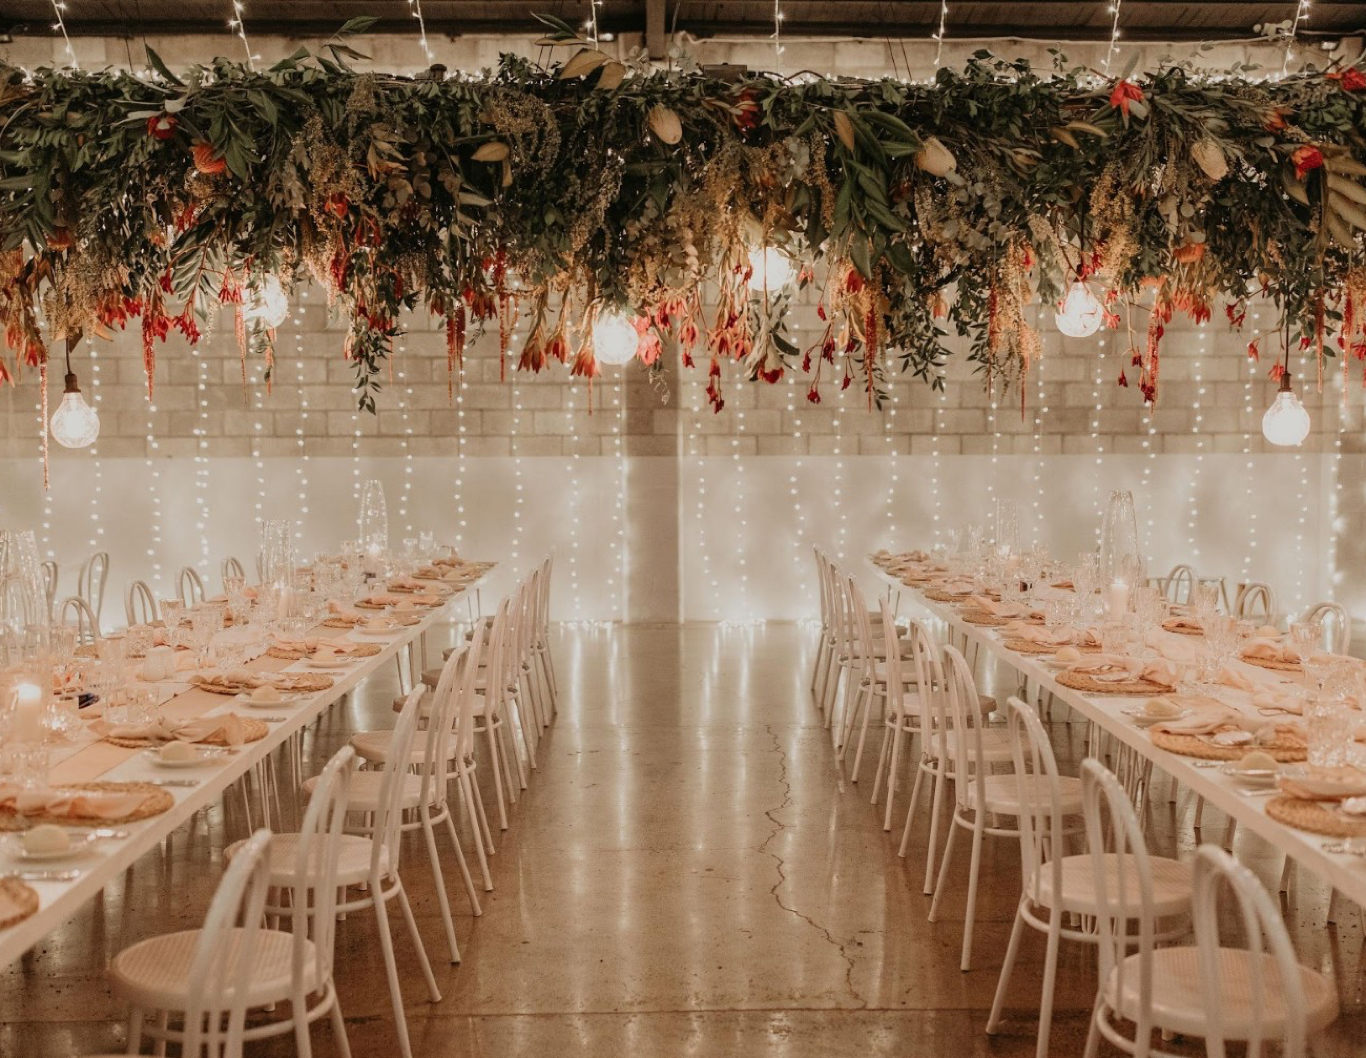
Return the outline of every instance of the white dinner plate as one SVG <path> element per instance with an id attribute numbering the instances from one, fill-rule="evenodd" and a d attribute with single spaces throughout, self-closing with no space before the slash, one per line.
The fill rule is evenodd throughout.
<path id="1" fill-rule="evenodd" d="M 53 862 L 85 856 L 94 851 L 95 844 L 101 839 L 96 834 L 70 834 L 70 847 L 63 851 L 31 853 L 23 848 L 22 837 L 16 834 L 6 836 L 0 840 L 0 846 L 6 856 L 13 860 L 31 863 Z"/>
<path id="2" fill-rule="evenodd" d="M 1178 720 L 1190 714 L 1190 710 L 1183 708 L 1177 713 L 1170 716 L 1156 717 L 1145 714 L 1142 707 L 1134 707 L 1132 708 L 1124 708 L 1120 711 L 1126 716 L 1139 728 L 1147 728 L 1161 722 L 1169 722 Z"/>
<path id="3" fill-rule="evenodd" d="M 270 709 L 294 703 L 308 697 L 301 693 L 281 691 L 279 699 L 272 701 L 256 701 L 252 699 L 249 693 L 240 693 L 234 696 L 234 700 L 253 708 Z"/>
<path id="4" fill-rule="evenodd" d="M 307 666 L 312 669 L 329 670 L 343 669 L 352 664 L 354 659 L 345 658 L 327 659 L 313 659 L 311 658 L 306 661 Z"/>
<path id="5" fill-rule="evenodd" d="M 1267 789 L 1276 785 L 1279 769 L 1245 769 L 1238 766 L 1239 762 L 1231 761 L 1221 766 L 1220 771 L 1239 785 L 1251 789 Z"/>
<path id="6" fill-rule="evenodd" d="M 180 761 L 166 760 L 160 757 L 160 747 L 153 747 L 143 750 L 143 756 L 154 766 L 171 769 L 196 767 L 219 760 L 230 753 L 227 748 L 214 746 L 196 746 L 197 754 L 194 759 Z"/>
<path id="7" fill-rule="evenodd" d="M 359 634 L 372 637 L 385 638 L 390 637 L 400 632 L 401 628 L 397 627 L 386 629 L 369 628 L 357 626 L 352 632 Z"/>

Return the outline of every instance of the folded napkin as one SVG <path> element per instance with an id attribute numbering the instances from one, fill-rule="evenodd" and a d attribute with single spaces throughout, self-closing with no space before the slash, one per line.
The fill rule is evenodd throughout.
<path id="1" fill-rule="evenodd" d="M 412 597 L 407 595 L 403 595 L 387 592 L 380 592 L 367 597 L 364 601 L 368 604 L 380 606 L 392 606 Z"/>
<path id="2" fill-rule="evenodd" d="M 241 745 L 245 740 L 245 723 L 235 712 L 185 721 L 177 721 L 164 716 L 148 723 L 112 725 L 97 720 L 90 729 L 103 737 L 127 739 L 142 739 L 161 742 L 177 741 L 196 743 L 217 737 L 215 741 L 228 745 Z"/>
<path id="3" fill-rule="evenodd" d="M 118 819 L 127 817 L 139 808 L 146 798 L 146 793 L 128 792 L 49 789 L 31 789 L 11 783 L 0 783 L 0 808 L 22 815 L 30 816 Z"/>
<path id="4" fill-rule="evenodd" d="M 1090 676 L 1097 681 L 1118 683 L 1141 679 L 1169 689 L 1175 689 L 1176 679 L 1170 665 L 1163 659 L 1145 660 L 1110 654 L 1095 654 L 1072 662 L 1068 667 L 1068 671 Z"/>
<path id="5" fill-rule="evenodd" d="M 316 637 L 293 638 L 289 637 L 278 637 L 273 640 L 274 646 L 282 650 L 311 652 L 317 649 L 321 641 Z"/>
<path id="6" fill-rule="evenodd" d="M 1033 622 L 1013 620 L 1001 629 L 1003 635 L 1046 646 L 1099 646 L 1099 639 L 1092 630 L 1063 626 L 1046 627 Z"/>
<path id="7" fill-rule="evenodd" d="M 1195 647 L 1190 643 L 1176 639 L 1154 636 L 1148 641 L 1167 661 L 1179 664 L 1190 664 L 1197 659 L 1198 653 Z"/>
<path id="8" fill-rule="evenodd" d="M 951 578 L 934 585 L 937 589 L 948 594 L 967 596 L 980 589 L 974 580 L 963 578 Z"/>
<path id="9" fill-rule="evenodd" d="M 1277 712 L 1295 715 L 1303 715 L 1303 699 L 1300 695 L 1292 693 L 1288 694 L 1271 687 L 1253 688 L 1249 687 L 1253 692 L 1251 696 L 1251 704 L 1261 712 Z"/>
<path id="10" fill-rule="evenodd" d="M 1164 627 L 1172 631 L 1180 631 L 1203 632 L 1203 626 L 1201 622 L 1189 616 L 1178 615 L 1170 618 L 1164 622 Z"/>
<path id="11" fill-rule="evenodd" d="M 407 592 L 423 590 L 426 586 L 419 580 L 409 577 L 399 577 L 389 581 L 387 586 L 391 592 Z"/>
<path id="12" fill-rule="evenodd" d="M 984 595 L 972 595 L 969 600 L 970 604 L 995 617 L 1016 618 L 1028 618 L 1034 615 L 1034 611 L 1025 604 L 1013 602 L 997 602 Z"/>
<path id="13" fill-rule="evenodd" d="M 1366 773 L 1352 766 L 1329 767 L 1315 766 L 1306 766 L 1301 774 L 1280 775 L 1279 786 L 1283 793 L 1305 800 L 1338 800 L 1366 795 Z"/>
<path id="14" fill-rule="evenodd" d="M 1259 685 L 1246 675 L 1230 665 L 1225 665 L 1216 676 L 1216 682 L 1224 686 L 1243 691 L 1256 691 Z"/>
<path id="15" fill-rule="evenodd" d="M 1245 658 L 1291 663 L 1300 661 L 1298 652 L 1292 647 L 1270 639 L 1255 638 L 1248 641 L 1241 651 L 1241 656 Z"/>

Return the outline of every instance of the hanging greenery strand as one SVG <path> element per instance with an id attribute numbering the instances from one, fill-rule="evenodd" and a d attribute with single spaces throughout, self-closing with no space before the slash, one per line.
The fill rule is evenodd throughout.
<path id="1" fill-rule="evenodd" d="M 255 309 L 267 290 L 311 276 L 347 323 L 360 407 L 374 409 L 383 365 L 408 310 L 423 309 L 461 327 L 512 330 L 511 312 L 526 313 L 530 335 L 512 363 L 538 371 L 554 361 L 594 377 L 593 321 L 620 313 L 635 321 L 640 359 L 653 364 L 665 339 L 707 362 L 712 406 L 720 410 L 725 372 L 774 381 L 803 362 L 881 395 L 884 374 L 898 365 L 928 381 L 940 378 L 950 334 L 969 336 L 970 354 L 993 384 L 1019 380 L 1041 348 L 1025 305 L 1055 303 L 1078 276 L 1104 295 L 1108 325 L 1118 326 L 1120 306 L 1155 298 L 1149 343 L 1135 351 L 1145 399 L 1156 398 L 1157 343 L 1174 310 L 1202 320 L 1224 304 L 1235 321 L 1250 298 L 1271 297 L 1309 348 L 1366 357 L 1366 312 L 1342 322 L 1350 291 L 1361 305 L 1366 183 L 1366 74 L 1352 65 L 1267 81 L 1249 66 L 1215 78 L 1179 64 L 1105 79 L 1061 61 L 1049 75 L 979 52 L 962 71 L 939 67 L 932 84 L 751 74 L 735 79 L 611 58 L 563 21 L 548 18 L 544 43 L 565 57 L 545 68 L 511 55 L 485 75 L 408 77 L 356 71 L 348 38 L 374 21 L 355 19 L 314 54 L 302 49 L 263 71 L 223 59 L 176 74 L 150 50 L 151 75 L 0 66 L 0 320 L 12 356 L 0 359 L 0 380 L 46 360 L 40 318 L 53 338 L 139 326 L 148 350 L 174 330 L 195 342 L 203 319 L 225 301 L 246 305 L 251 350 L 269 363 L 272 333 Z M 784 322 L 787 300 L 766 288 L 783 261 L 799 286 L 815 284 L 824 334 L 808 351 L 793 345 Z"/>

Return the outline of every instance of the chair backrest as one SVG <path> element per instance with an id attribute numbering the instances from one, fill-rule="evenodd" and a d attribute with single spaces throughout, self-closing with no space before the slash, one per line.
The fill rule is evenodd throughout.
<path id="1" fill-rule="evenodd" d="M 349 798 L 350 780 L 359 762 L 354 749 L 345 745 L 328 761 L 311 792 L 295 850 L 294 877 L 311 879 L 308 893 L 294 893 L 292 903 L 292 968 L 296 980 L 302 979 L 308 950 L 305 941 L 311 939 L 316 955 L 317 979 L 322 983 L 330 979 L 333 967 L 337 895 L 336 876 Z"/>
<path id="2" fill-rule="evenodd" d="M 57 562 L 49 560 L 41 563 L 41 570 L 43 578 L 43 584 L 47 609 L 47 617 L 50 622 L 53 618 L 58 588 L 59 568 Z"/>
<path id="3" fill-rule="evenodd" d="M 886 656 L 884 671 L 886 679 L 886 712 L 900 720 L 905 710 L 901 661 L 901 644 L 894 611 L 885 597 L 879 597 L 879 604 L 882 626 L 884 652 Z"/>
<path id="4" fill-rule="evenodd" d="M 1224 1012 L 1229 995 L 1240 994 L 1237 1007 L 1248 1019 L 1230 1039 L 1247 1039 L 1246 1058 L 1260 1058 L 1265 1040 L 1281 1038 L 1280 1054 L 1287 1058 L 1304 1058 L 1307 1044 L 1307 1003 L 1300 970 L 1281 911 L 1255 876 L 1220 847 L 1206 843 L 1197 850 L 1193 873 L 1192 915 L 1198 956 L 1199 982 L 1205 1015 L 1205 1051 L 1208 1058 L 1226 1058 Z M 1251 958 L 1237 961 L 1236 969 L 1224 959 L 1221 938 L 1221 914 L 1225 923 L 1233 925 L 1232 935 L 1241 937 Z M 1279 1007 L 1276 1020 L 1284 1025 L 1280 1032 L 1265 1023 L 1263 1013 Z M 1273 994 L 1280 1002 L 1267 1002 Z"/>
<path id="5" fill-rule="evenodd" d="M 241 562 L 233 556 L 229 556 L 222 561 L 220 569 L 220 574 L 224 590 L 227 591 L 227 583 L 230 578 L 239 578 L 245 583 L 245 571 Z"/>
<path id="6" fill-rule="evenodd" d="M 195 943 L 188 979 L 191 983 L 185 1015 L 182 1054 L 190 1057 L 241 1058 L 245 1016 L 254 965 L 253 955 L 258 940 L 270 878 L 269 850 L 272 834 L 263 828 L 246 841 L 224 870 Z"/>
<path id="7" fill-rule="evenodd" d="M 827 634 L 831 627 L 831 613 L 826 568 L 826 561 L 822 552 L 818 547 L 813 546 L 812 550 L 816 566 L 818 589 L 819 612 L 822 632 Z"/>
<path id="8" fill-rule="evenodd" d="M 980 783 L 989 771 L 983 748 L 981 724 L 975 722 L 978 709 L 978 696 L 971 668 L 961 653 L 953 645 L 942 648 L 943 688 L 937 700 L 940 716 L 936 721 L 940 730 L 938 736 L 940 760 L 949 748 L 943 730 L 950 727 L 954 732 L 952 761 L 955 795 L 960 808 L 976 808 L 984 803 Z"/>
<path id="9" fill-rule="evenodd" d="M 82 566 L 78 576 L 77 595 L 87 603 L 94 618 L 98 630 L 109 567 L 109 556 L 107 552 L 101 551 L 92 555 Z"/>
<path id="10" fill-rule="evenodd" d="M 422 700 L 427 689 L 426 685 L 419 683 L 404 700 L 389 746 L 387 761 L 391 763 L 384 769 L 377 809 L 373 819 L 371 875 L 377 877 L 382 857 L 387 853 L 390 871 L 397 873 L 399 861 L 403 795 L 405 783 L 410 774 L 408 766 L 411 756 L 421 712 Z"/>
<path id="11" fill-rule="evenodd" d="M 177 595 L 181 602 L 187 606 L 192 606 L 204 601 L 206 593 L 202 578 L 198 572 L 191 566 L 185 566 L 178 573 L 176 583 Z"/>
<path id="12" fill-rule="evenodd" d="M 845 590 L 848 603 L 848 613 L 855 641 L 865 670 L 869 668 L 875 653 L 875 645 L 873 637 L 869 612 L 864 594 L 854 575 L 847 575 L 845 579 Z"/>
<path id="13" fill-rule="evenodd" d="M 837 654 L 851 656 L 853 652 L 853 631 L 848 617 L 847 582 L 838 567 L 827 557 L 825 567 L 828 598 L 831 610 L 830 627 Z"/>
<path id="14" fill-rule="evenodd" d="M 548 554 L 542 565 L 540 612 L 540 620 L 538 626 L 537 642 L 543 642 L 548 635 L 550 620 L 551 596 L 551 585 L 553 574 L 553 554 Z"/>
<path id="15" fill-rule="evenodd" d="M 158 619 L 158 611 L 155 599 L 149 586 L 145 581 L 136 580 L 129 583 L 126 593 L 125 604 L 127 622 L 129 626 L 152 623 Z"/>
<path id="16" fill-rule="evenodd" d="M 1133 1058 L 1147 1058 L 1150 1052 L 1153 1022 L 1152 999 L 1152 964 L 1155 926 L 1152 867 L 1143 836 L 1143 828 L 1122 782 L 1099 761 L 1090 757 L 1082 763 L 1083 807 L 1087 843 L 1090 851 L 1099 914 L 1096 922 L 1099 957 L 1099 986 L 1118 995 L 1138 995 L 1138 1009 L 1125 1011 L 1136 1021 Z"/>
<path id="17" fill-rule="evenodd" d="M 951 726 L 946 711 L 948 707 L 945 697 L 945 683 L 937 645 L 928 627 L 921 622 L 911 619 L 909 630 L 911 660 L 916 682 L 916 697 L 919 713 L 924 755 L 939 761 L 944 753 L 944 732 Z"/>
<path id="18" fill-rule="evenodd" d="M 1251 582 L 1240 585 L 1234 603 L 1234 616 L 1239 619 L 1256 620 L 1268 625 L 1273 622 L 1277 612 L 1275 594 L 1267 584 L 1260 582 Z"/>
<path id="19" fill-rule="evenodd" d="M 1038 892 L 1045 870 L 1051 874 L 1051 890 L 1055 895 L 1063 892 L 1061 864 L 1065 853 L 1064 814 L 1058 768 L 1049 738 L 1034 708 L 1017 697 L 1008 698 L 1008 727 L 1020 808 L 1018 820 L 1023 878 L 1026 892 Z"/>
<path id="20" fill-rule="evenodd" d="M 1350 646 L 1352 632 L 1351 619 L 1344 607 L 1334 602 L 1320 602 L 1310 607 L 1300 619 L 1304 622 L 1317 622 L 1321 629 L 1321 643 L 1330 653 L 1347 655 Z"/>
<path id="21" fill-rule="evenodd" d="M 98 642 L 100 635 L 97 619 L 90 604 L 81 596 L 70 596 L 62 602 L 57 615 L 57 623 L 65 625 L 70 624 L 75 627 L 77 635 L 77 645 L 83 645 Z"/>
<path id="22" fill-rule="evenodd" d="M 458 681 L 453 693 L 456 699 L 455 710 L 455 725 L 456 753 L 459 760 L 466 760 L 474 752 L 475 724 L 475 714 L 479 699 L 477 687 L 481 655 L 488 647 L 482 636 L 475 635 L 466 648 L 461 663 Z"/>
<path id="23" fill-rule="evenodd" d="M 433 694 L 424 744 L 423 761 L 420 771 L 422 779 L 422 804 L 437 805 L 445 800 L 449 775 L 447 765 L 452 756 L 448 751 L 452 740 L 460 737 L 455 729 L 463 702 L 458 693 L 464 682 L 461 678 L 466 666 L 472 664 L 477 668 L 479 655 L 483 645 L 482 637 L 474 636 L 463 648 L 453 652 L 445 662 Z M 392 766 L 395 759 L 391 756 L 385 766 Z"/>
<path id="24" fill-rule="evenodd" d="M 490 720 L 501 711 L 501 706 L 505 695 L 507 664 L 507 656 L 512 649 L 508 641 L 509 610 L 511 603 L 511 596 L 505 596 L 499 602 L 488 628 L 484 666 L 486 673 L 486 706 Z M 480 635 L 480 629 L 476 628 L 475 637 Z"/>
<path id="25" fill-rule="evenodd" d="M 1194 589 L 1199 580 L 1192 566 L 1185 564 L 1175 565 L 1162 582 L 1163 595 L 1169 603 L 1188 604 L 1193 601 Z"/>

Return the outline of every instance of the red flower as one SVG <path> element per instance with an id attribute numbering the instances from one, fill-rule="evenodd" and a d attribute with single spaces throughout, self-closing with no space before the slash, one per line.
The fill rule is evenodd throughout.
<path id="1" fill-rule="evenodd" d="M 1128 388 L 1128 381 L 1125 373 L 1122 368 L 1118 380 L 1118 385 L 1123 388 Z"/>
<path id="2" fill-rule="evenodd" d="M 149 117 L 146 126 L 147 134 L 159 140 L 166 140 L 172 138 L 178 120 L 172 115 L 163 113 Z"/>
<path id="3" fill-rule="evenodd" d="M 1290 155 L 1295 168 L 1296 179 L 1302 181 L 1309 172 L 1321 168 L 1324 163 L 1323 155 L 1317 147 L 1308 144 L 1300 146 Z"/>
<path id="4" fill-rule="evenodd" d="M 1131 103 L 1142 101 L 1144 97 L 1141 88 L 1137 85 L 1126 80 L 1121 80 L 1116 83 L 1109 100 L 1111 106 L 1121 111 L 1126 118 L 1129 114 Z"/>
<path id="5" fill-rule="evenodd" d="M 193 145 L 192 152 L 196 169 L 200 172 L 207 175 L 215 175 L 224 172 L 227 167 L 225 159 L 210 144 L 201 142 Z"/>
<path id="6" fill-rule="evenodd" d="M 733 119 L 738 128 L 742 131 L 747 131 L 757 126 L 762 118 L 759 105 L 755 98 L 756 94 L 753 89 L 747 88 L 740 92 L 733 111 Z"/>
<path id="7" fill-rule="evenodd" d="M 349 198 L 344 194 L 340 193 L 336 193 L 327 198 L 325 206 L 326 210 L 339 219 L 344 219 L 349 208 Z"/>
<path id="8" fill-rule="evenodd" d="M 1341 89 L 1348 92 L 1360 91 L 1366 88 L 1366 74 L 1356 67 L 1348 67 L 1341 71 L 1327 74 L 1327 79 L 1338 81 Z"/>
<path id="9" fill-rule="evenodd" d="M 818 390 L 814 384 L 809 390 L 807 396 L 808 402 L 819 405 L 821 402 L 821 398 Z"/>

